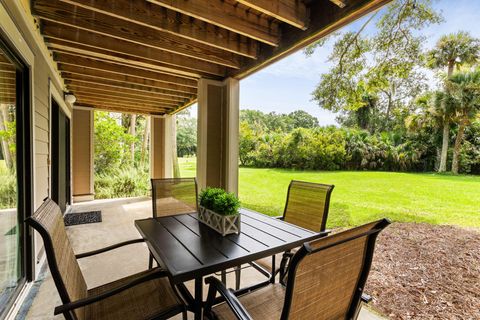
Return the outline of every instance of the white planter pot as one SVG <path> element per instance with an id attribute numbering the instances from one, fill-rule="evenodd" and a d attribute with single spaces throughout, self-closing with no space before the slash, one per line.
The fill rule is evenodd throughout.
<path id="1" fill-rule="evenodd" d="M 240 213 L 235 215 L 221 215 L 203 207 L 199 205 L 199 211 L 198 213 L 199 221 L 203 223 L 216 231 L 224 236 L 228 234 L 234 234 L 232 233 L 240 234 Z"/>

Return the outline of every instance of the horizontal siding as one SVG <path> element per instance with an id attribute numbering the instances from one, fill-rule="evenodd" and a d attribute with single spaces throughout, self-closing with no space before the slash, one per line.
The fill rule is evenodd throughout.
<path id="1" fill-rule="evenodd" d="M 35 133 L 36 141 L 39 141 L 48 143 L 49 139 L 49 137 L 48 128 L 47 130 L 36 126 L 35 129 Z"/>

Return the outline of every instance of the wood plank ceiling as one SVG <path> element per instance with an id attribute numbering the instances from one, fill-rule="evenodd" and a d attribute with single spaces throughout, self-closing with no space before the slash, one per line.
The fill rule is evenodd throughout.
<path id="1" fill-rule="evenodd" d="M 196 101 L 198 78 L 204 78 L 220 80 L 230 77 L 242 78 L 274 62 L 386 3 L 391 0 L 174 0 L 32 0 L 32 14 L 36 17 L 46 44 L 51 51 L 66 85 L 66 91 L 74 94 L 77 98 L 76 105 L 101 109 L 150 114 L 169 114 L 177 112 Z"/>

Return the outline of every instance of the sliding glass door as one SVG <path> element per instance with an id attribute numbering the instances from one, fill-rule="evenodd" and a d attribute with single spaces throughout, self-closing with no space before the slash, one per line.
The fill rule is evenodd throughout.
<path id="1" fill-rule="evenodd" d="M 26 239 L 24 221 L 27 209 L 25 200 L 31 196 L 25 193 L 27 181 L 25 171 L 27 163 L 24 158 L 30 156 L 29 122 L 25 121 L 29 116 L 27 88 L 28 84 L 26 80 L 28 76 L 27 70 L 12 53 L 4 41 L 0 37 L 0 319 L 4 317 L 9 307 L 25 280 L 26 272 L 25 268 L 26 246 Z"/>

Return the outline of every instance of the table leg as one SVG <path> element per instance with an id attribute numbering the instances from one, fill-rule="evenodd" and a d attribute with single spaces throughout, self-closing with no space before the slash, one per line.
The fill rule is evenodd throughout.
<path id="1" fill-rule="evenodd" d="M 203 304 L 203 285 L 202 281 L 203 279 L 204 278 L 200 277 L 199 278 L 195 278 L 195 289 L 194 296 L 195 300 L 194 313 L 195 314 L 194 319 L 197 320 L 201 320 L 202 318 Z"/>

